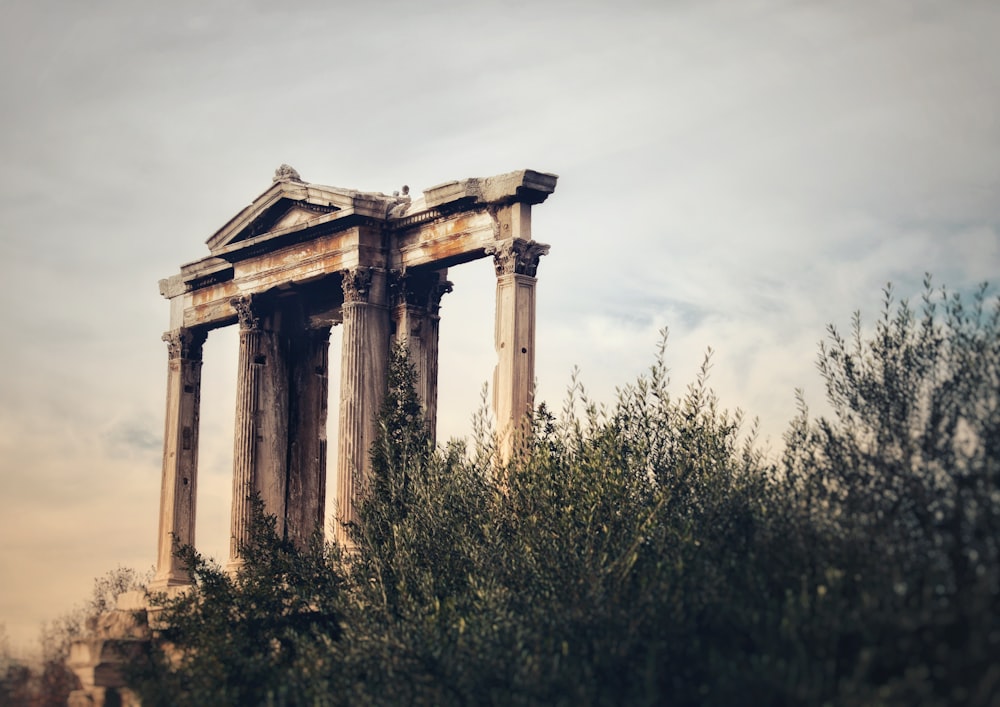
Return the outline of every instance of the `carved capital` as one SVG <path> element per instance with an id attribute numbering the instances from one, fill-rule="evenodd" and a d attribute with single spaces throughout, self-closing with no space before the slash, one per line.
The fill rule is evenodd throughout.
<path id="1" fill-rule="evenodd" d="M 182 359 L 196 361 L 202 361 L 203 345 L 207 337 L 207 333 L 203 331 L 197 331 L 189 329 L 181 329 L 163 333 L 162 340 L 168 344 L 168 356 L 169 360 Z"/>
<path id="2" fill-rule="evenodd" d="M 453 291 L 453 283 L 447 280 L 441 279 L 431 290 L 429 294 L 428 305 L 428 309 L 431 314 L 437 315 L 440 310 L 441 300 L 444 295 Z"/>
<path id="3" fill-rule="evenodd" d="M 236 312 L 239 320 L 239 325 L 241 330 L 256 331 L 260 329 L 260 318 L 259 313 L 255 307 L 252 295 L 244 295 L 230 299 L 230 303 Z"/>
<path id="4" fill-rule="evenodd" d="M 342 271 L 342 284 L 345 304 L 354 303 L 364 303 L 368 301 L 372 279 L 372 268 L 365 267 Z"/>
<path id="5" fill-rule="evenodd" d="M 410 297 L 409 274 L 396 270 L 389 270 L 388 282 L 391 306 L 396 307 L 407 304 Z"/>
<path id="6" fill-rule="evenodd" d="M 321 326 L 316 326 L 307 328 L 305 334 L 307 339 L 316 344 L 324 344 L 329 342 L 332 326 L 330 325 L 325 325 Z"/>
<path id="7" fill-rule="evenodd" d="M 417 275 L 395 271 L 392 275 L 391 285 L 393 305 L 418 307 L 435 316 L 439 311 L 442 297 L 453 290 L 453 283 L 443 278 L 442 272 L 421 273 Z"/>
<path id="8" fill-rule="evenodd" d="M 497 276 L 517 274 L 535 277 L 540 257 L 549 253 L 550 246 L 532 241 L 526 241 L 518 239 L 511 239 L 494 243 L 486 247 L 486 254 L 492 254 L 494 258 L 494 263 Z"/>

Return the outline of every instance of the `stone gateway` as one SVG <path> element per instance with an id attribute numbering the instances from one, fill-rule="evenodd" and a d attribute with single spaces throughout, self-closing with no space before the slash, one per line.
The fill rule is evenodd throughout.
<path id="1" fill-rule="evenodd" d="M 160 281 L 160 293 L 170 301 L 170 328 L 164 336 L 168 350 L 166 416 L 156 572 L 151 591 L 189 584 L 189 578 L 173 553 L 177 544 L 195 544 L 200 389 L 203 345 L 211 329 L 237 324 L 239 341 L 229 568 L 238 568 L 249 521 L 249 497 L 256 491 L 286 537 L 303 540 L 324 523 L 329 346 L 330 327 L 342 326 L 336 488 L 338 540 L 346 541 L 343 525 L 356 519 L 355 503 L 370 470 L 369 449 L 375 437 L 375 420 L 384 393 L 391 345 L 405 341 L 419 377 L 418 390 L 432 432 L 436 416 L 439 309 L 442 296 L 451 290 L 446 268 L 492 256 L 496 273 L 494 409 L 502 454 L 509 456 L 516 431 L 533 404 L 536 269 L 549 248 L 531 238 L 531 206 L 542 202 L 555 190 L 557 176 L 530 170 L 443 183 L 412 199 L 406 186 L 400 194 L 371 193 L 306 183 L 292 167 L 281 165 L 271 186 L 207 240 L 210 255 L 181 267 L 179 273 Z"/>
<path id="2" fill-rule="evenodd" d="M 207 241 L 210 255 L 180 268 L 180 273 L 160 281 L 160 293 L 170 301 L 170 328 L 163 336 L 168 352 L 166 411 L 156 570 L 149 591 L 182 592 L 191 580 L 173 553 L 178 544 L 195 545 L 200 393 L 203 345 L 211 329 L 237 324 L 239 338 L 229 570 L 238 569 L 250 519 L 249 498 L 257 492 L 285 536 L 300 541 L 324 524 L 329 337 L 332 326 L 342 326 L 336 490 L 339 542 L 347 541 L 343 525 L 356 519 L 355 505 L 370 471 L 369 449 L 375 437 L 375 419 L 385 392 L 389 358 L 393 342 L 405 342 L 419 376 L 418 391 L 432 432 L 436 415 L 439 306 L 443 295 L 451 290 L 446 268 L 484 257 L 493 257 L 496 274 L 494 409 L 501 455 L 509 460 L 517 430 L 533 406 L 536 268 L 549 247 L 531 240 L 531 206 L 543 202 L 555 189 L 557 176 L 528 170 L 491 177 L 448 182 L 424 191 L 421 198 L 411 199 L 408 188 L 390 196 L 305 183 L 293 168 L 283 164 L 275 173 L 272 185 Z M 121 668 L 152 635 L 146 592 L 127 592 L 119 597 L 117 609 L 99 617 L 93 635 L 73 642 L 68 663 L 82 684 L 68 699 L 71 707 L 139 704 L 124 684 Z"/>

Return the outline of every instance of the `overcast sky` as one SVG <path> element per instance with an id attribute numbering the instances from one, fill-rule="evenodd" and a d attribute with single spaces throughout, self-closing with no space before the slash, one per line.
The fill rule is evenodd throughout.
<path id="1" fill-rule="evenodd" d="M 0 284 L 0 621 L 17 647 L 35 639 L 39 626 L 85 598 L 95 577 L 120 564 L 146 570 L 154 563 L 166 370 L 167 305 L 156 282 L 208 253 L 203 241 L 267 187 L 280 163 L 292 164 L 306 181 L 390 193 L 407 183 L 415 192 L 449 180 L 529 168 L 559 174 L 556 192 L 534 211 L 534 237 L 553 246 L 538 270 L 538 396 L 558 408 L 574 365 L 594 398 L 604 401 L 651 364 L 659 329 L 668 326 L 675 392 L 682 395 L 709 345 L 716 350 L 712 381 L 724 405 L 758 416 L 774 450 L 795 408 L 795 387 L 819 410 L 824 393 L 813 363 L 827 322 L 846 327 L 855 308 L 874 319 L 887 280 L 904 296 L 914 296 L 925 271 L 950 288 L 966 290 L 1000 271 L 1000 3 L 860 0 L 856 2 L 735 1 L 499 2 L 167 2 L 4 0 L 0 3 Z M 493 363 L 493 276 L 490 263 L 482 261 L 450 270 L 456 288 L 442 306 L 440 437 L 464 436 Z M 198 545 L 221 558 L 227 548 L 237 336 L 231 329 L 213 332 L 205 349 Z M 338 367 L 340 338 L 335 330 L 330 360 Z"/>

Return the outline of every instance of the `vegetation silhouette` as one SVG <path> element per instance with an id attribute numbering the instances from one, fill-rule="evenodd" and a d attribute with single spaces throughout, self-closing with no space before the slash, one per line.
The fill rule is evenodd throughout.
<path id="1" fill-rule="evenodd" d="M 0 705 L 7 707 L 64 707 L 71 691 L 80 688 L 79 681 L 67 665 L 71 644 L 75 641 L 96 632 L 101 617 L 116 606 L 117 597 L 124 592 L 142 589 L 152 576 L 151 571 L 144 575 L 130 568 L 120 566 L 95 579 L 90 597 L 81 605 L 43 625 L 40 637 L 40 655 L 37 661 L 14 657 L 5 638 L 4 626 L 0 623 Z"/>
<path id="2" fill-rule="evenodd" d="M 151 706 L 159 695 L 175 703 L 239 703 L 219 687 L 253 690 L 249 704 L 921 704 L 996 704 L 1000 690 L 998 586 L 1000 582 L 1000 303 L 979 289 L 968 307 L 960 296 L 933 289 L 928 278 L 918 312 L 885 290 L 882 312 L 868 334 L 858 314 L 847 337 L 832 326 L 817 358 L 833 415 L 813 420 L 803 402 L 788 430 L 781 459 L 770 461 L 757 449 L 753 426 L 744 434 L 740 415 L 724 411 L 708 385 L 709 355 L 694 383 L 678 398 L 669 392 L 665 334 L 653 365 L 605 408 L 591 401 L 575 378 L 560 416 L 540 406 L 510 463 L 501 466 L 484 412 L 472 449 L 457 441 L 435 450 L 421 415 L 406 350 L 395 351 L 367 488 L 349 554 L 317 542 L 303 551 L 280 541 L 267 519 L 258 516 L 245 567 L 233 581 L 188 550 L 196 591 L 163 607 L 171 642 L 184 659 L 135 673 L 135 686 Z"/>
<path id="3" fill-rule="evenodd" d="M 234 578 L 189 548 L 181 551 L 195 581 L 192 591 L 177 599 L 158 598 L 163 639 L 130 668 L 129 680 L 145 705 L 206 704 L 315 705 L 364 704 L 997 705 L 1000 693 L 1000 394 L 1000 301 L 984 287 L 968 298 L 932 288 L 929 278 L 917 310 L 885 290 L 882 311 L 870 329 L 857 314 L 847 336 L 832 326 L 817 358 L 832 414 L 814 419 L 800 394 L 800 412 L 789 426 L 780 458 L 771 459 L 758 450 L 754 426 L 723 409 L 708 384 L 709 355 L 696 379 L 679 397 L 670 393 L 665 332 L 652 367 L 603 407 L 590 399 L 575 377 L 558 416 L 540 405 L 509 464 L 501 465 L 486 413 L 480 415 L 472 445 L 456 441 L 436 449 L 423 421 L 405 349 L 394 351 L 373 462 L 349 551 L 316 538 L 304 548 L 286 542 L 257 503 L 245 564 Z"/>

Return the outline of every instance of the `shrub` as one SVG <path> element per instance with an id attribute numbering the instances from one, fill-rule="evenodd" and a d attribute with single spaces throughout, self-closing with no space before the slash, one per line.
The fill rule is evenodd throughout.
<path id="1" fill-rule="evenodd" d="M 373 471 L 348 555 L 317 540 L 305 551 L 280 541 L 259 509 L 244 569 L 233 579 L 189 549 L 184 551 L 196 582 L 191 594 L 162 604 L 177 659 L 158 647 L 134 677 L 147 703 L 311 704 L 994 704 L 1000 689 L 1000 605 L 998 452 L 1000 448 L 1000 307 L 980 289 L 967 310 L 958 296 L 934 292 L 928 283 L 919 316 L 886 291 L 884 309 L 868 338 L 857 315 L 849 340 L 832 327 L 818 359 L 833 415 L 813 420 L 804 404 L 789 428 L 782 459 L 770 463 L 755 449 L 754 426 L 742 433 L 742 416 L 724 411 L 707 383 L 710 358 L 682 396 L 672 396 L 665 361 L 665 335 L 653 366 L 604 408 L 594 404 L 575 380 L 559 417 L 540 406 L 510 463 L 502 464 L 482 415 L 472 451 L 459 441 L 435 450 L 424 426 L 405 350 L 396 350 L 372 459 Z"/>

